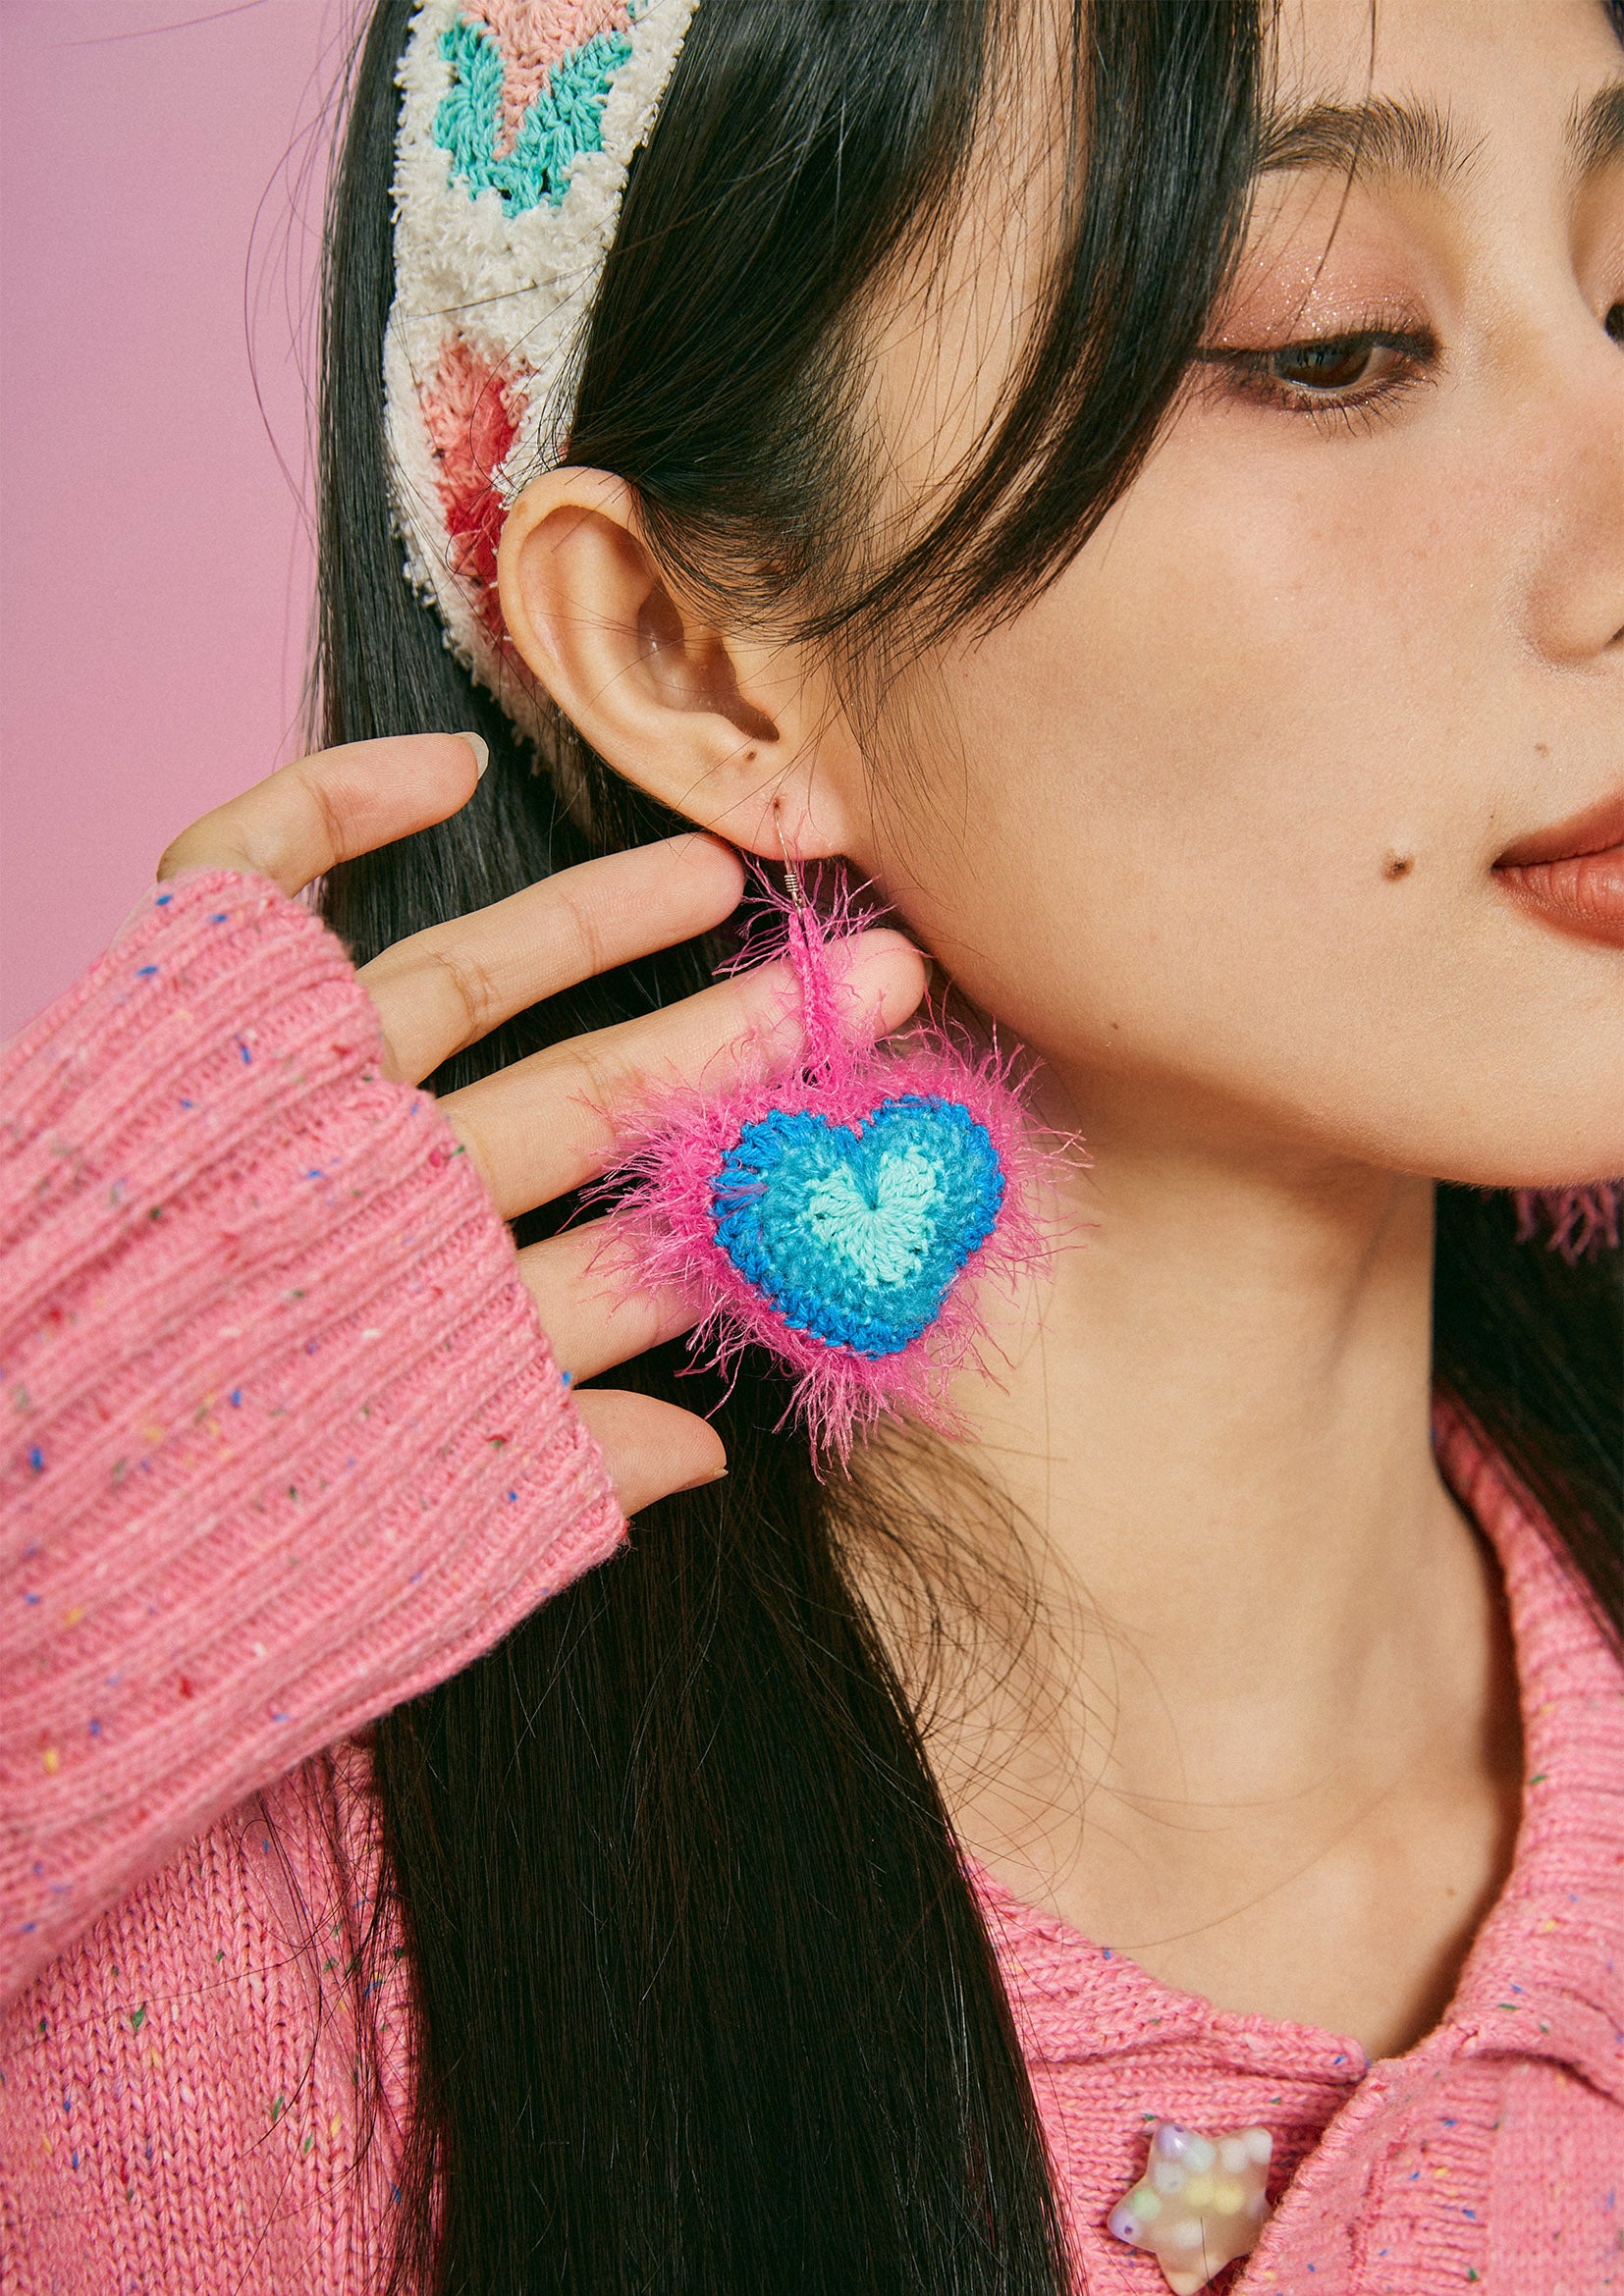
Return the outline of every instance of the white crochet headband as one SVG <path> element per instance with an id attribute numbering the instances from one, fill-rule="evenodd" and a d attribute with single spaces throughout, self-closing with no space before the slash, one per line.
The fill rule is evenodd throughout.
<path id="1" fill-rule="evenodd" d="M 385 341 L 384 385 L 395 514 L 411 581 L 441 614 L 451 646 L 527 732 L 536 730 L 528 681 L 515 672 L 495 591 L 497 546 L 508 508 L 525 482 L 560 459 L 572 415 L 579 347 L 618 221 L 629 161 L 650 133 L 697 0 L 422 0 L 397 71 L 403 98 L 394 183 L 395 294 Z"/>

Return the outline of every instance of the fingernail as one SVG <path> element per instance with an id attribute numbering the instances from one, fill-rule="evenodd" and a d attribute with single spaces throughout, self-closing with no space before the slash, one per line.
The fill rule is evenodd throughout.
<path id="1" fill-rule="evenodd" d="M 695 1490 L 706 1487 L 718 1480 L 725 1479 L 729 1471 L 727 1467 L 723 1466 L 697 1478 L 689 1484 L 680 1487 L 684 1490 Z"/>
<path id="2" fill-rule="evenodd" d="M 478 777 L 483 778 L 489 764 L 489 749 L 486 740 L 476 732 L 464 730 L 458 736 L 466 742 L 474 754 Z"/>

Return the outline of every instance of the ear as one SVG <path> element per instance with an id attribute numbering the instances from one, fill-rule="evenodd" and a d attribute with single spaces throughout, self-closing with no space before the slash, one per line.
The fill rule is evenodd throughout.
<path id="1" fill-rule="evenodd" d="M 619 773 L 675 811 L 743 849 L 778 858 L 782 839 L 798 858 L 857 852 L 863 844 L 856 817 L 864 784 L 861 759 L 824 673 L 801 647 L 719 629 L 697 613 L 663 576 L 640 533 L 633 490 L 608 473 L 564 467 L 533 480 L 513 504 L 502 534 L 498 566 L 500 600 L 508 631 L 526 664 L 592 747 Z"/>

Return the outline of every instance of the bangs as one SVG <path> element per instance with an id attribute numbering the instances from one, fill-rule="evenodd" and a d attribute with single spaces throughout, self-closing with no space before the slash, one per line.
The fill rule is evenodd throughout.
<path id="1" fill-rule="evenodd" d="M 880 0 L 843 16 L 838 58 L 766 0 L 697 12 L 652 139 L 635 164 L 585 347 L 569 458 L 622 475 L 637 490 L 651 549 L 687 590 L 807 637 L 880 626 L 915 645 L 1014 614 L 1060 574 L 1139 470 L 1177 393 L 1238 247 L 1258 141 L 1261 32 L 1257 0 L 1102 0 L 1061 8 L 1053 27 L 1002 0 Z M 1053 243 L 994 411 L 926 515 L 901 516 L 902 539 L 876 547 L 873 480 L 861 422 L 863 323 L 890 277 L 920 253 L 936 264 L 978 202 L 1009 198 L 1012 122 L 1043 73 L 1054 80 Z"/>

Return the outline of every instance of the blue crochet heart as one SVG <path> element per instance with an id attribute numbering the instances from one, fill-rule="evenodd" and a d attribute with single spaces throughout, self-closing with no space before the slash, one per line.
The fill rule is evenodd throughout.
<path id="1" fill-rule="evenodd" d="M 716 1178 L 712 1198 L 718 1242 L 739 1273 L 771 1303 L 787 1325 L 873 1359 L 897 1354 L 935 1321 L 951 1282 L 995 1226 L 1006 1180 L 989 1133 L 962 1105 L 940 1097 L 911 1095 L 885 1101 L 855 1128 L 812 1112 L 776 1110 L 745 1126 Z"/>

